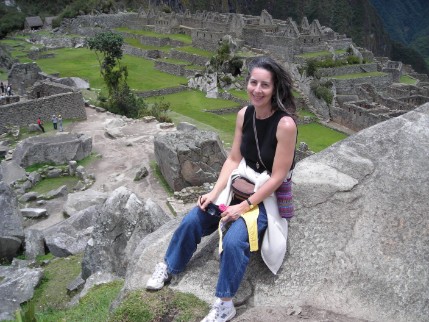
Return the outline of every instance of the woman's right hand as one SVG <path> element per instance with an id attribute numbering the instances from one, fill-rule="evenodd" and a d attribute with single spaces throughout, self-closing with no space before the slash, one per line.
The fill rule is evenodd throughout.
<path id="1" fill-rule="evenodd" d="M 209 204 L 213 202 L 217 199 L 217 195 L 212 191 L 208 193 L 200 196 L 198 198 L 197 204 L 201 210 L 205 211 L 208 205 Z"/>

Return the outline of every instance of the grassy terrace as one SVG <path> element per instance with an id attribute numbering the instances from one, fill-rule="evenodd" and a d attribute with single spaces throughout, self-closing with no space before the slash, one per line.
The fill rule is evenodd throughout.
<path id="1" fill-rule="evenodd" d="M 383 76 L 388 74 L 381 72 L 369 72 L 367 73 L 363 73 L 349 74 L 339 75 L 330 77 L 328 78 L 337 79 L 356 79 L 360 78 L 378 76 Z"/>
<path id="2" fill-rule="evenodd" d="M 208 58 L 208 60 L 216 53 L 212 52 L 197 48 L 190 46 L 182 46 L 184 47 L 179 47 L 175 48 L 176 50 L 192 54 L 196 54 L 196 55 Z"/>
<path id="3" fill-rule="evenodd" d="M 415 85 L 417 82 L 418 81 L 414 78 L 408 75 L 402 75 L 400 78 L 400 83 L 408 84 L 411 85 Z"/>
<path id="4" fill-rule="evenodd" d="M 331 56 L 331 53 L 328 51 L 321 51 L 319 52 L 313 52 L 305 53 L 298 55 L 296 55 L 297 57 L 309 59 L 310 58 L 314 58 L 326 56 Z M 346 52 L 346 50 L 342 49 L 338 50 L 335 50 L 335 53 L 338 54 L 345 54 Z"/>
<path id="5" fill-rule="evenodd" d="M 165 101 L 170 102 L 171 106 L 170 115 L 176 124 L 182 121 L 186 121 L 196 124 L 200 129 L 217 131 L 227 147 L 231 145 L 235 124 L 236 113 L 222 114 L 209 113 L 205 110 L 213 110 L 240 107 L 236 102 L 226 100 L 206 98 L 203 92 L 190 90 L 183 92 L 164 96 Z M 95 54 L 86 48 L 66 48 L 50 51 L 55 57 L 36 60 L 42 70 L 48 74 L 59 73 L 60 77 L 80 77 L 89 81 L 92 89 L 104 89 L 105 87 L 99 73 L 99 66 Z M 154 61 L 125 54 L 122 62 L 128 66 L 129 74 L 128 79 L 131 89 L 139 91 L 145 91 L 178 86 L 187 83 L 187 79 L 158 71 L 154 67 Z M 305 141 L 311 150 L 318 151 L 345 137 L 345 135 L 318 124 L 299 126 L 299 136 L 298 141 Z M 15 49 L 13 53 L 22 62 L 30 61 L 25 55 L 32 45 L 23 40 L 2 40 L 1 42 Z M 166 37 L 190 43 L 190 37 L 185 35 L 165 35 L 147 31 L 139 31 L 123 28 L 118 30 L 153 37 Z M 186 52 L 200 55 L 209 58 L 212 53 L 188 46 L 175 48 Z M 145 49 L 161 49 L 167 51 L 171 49 L 170 47 L 161 48 L 152 46 L 144 46 L 134 39 L 126 39 L 128 44 Z M 238 91 L 234 89 L 231 94 L 247 102 L 248 98 L 245 90 Z M 94 91 L 83 91 L 85 97 L 94 100 L 96 96 Z M 169 63 L 188 64 L 182 61 L 167 59 Z M 187 65 L 186 69 L 201 69 L 201 66 Z M 147 98 L 147 102 L 154 102 L 160 98 Z M 294 92 L 295 97 L 300 96 Z M 372 74 L 364 74 L 369 77 Z M 7 75 L 2 78 L 6 79 Z"/>
<path id="6" fill-rule="evenodd" d="M 82 48 L 77 49 L 71 48 L 66 48 L 53 51 L 56 56 L 54 58 L 38 59 L 37 63 L 45 73 L 60 73 L 60 77 L 66 77 L 77 76 L 85 79 L 89 81 L 92 88 L 104 88 L 104 84 L 99 72 L 99 65 L 97 60 L 95 54 L 88 49 Z M 176 76 L 161 72 L 155 69 L 153 61 L 124 54 L 123 63 L 127 65 L 129 73 L 128 78 L 128 83 L 132 89 L 140 91 L 145 91 L 158 89 L 172 87 L 187 83 L 187 78 Z"/>

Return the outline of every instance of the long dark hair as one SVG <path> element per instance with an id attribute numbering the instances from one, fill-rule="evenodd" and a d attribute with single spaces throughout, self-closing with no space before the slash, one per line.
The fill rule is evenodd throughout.
<path id="1" fill-rule="evenodd" d="M 272 97 L 272 108 L 275 110 L 279 109 L 285 112 L 290 116 L 296 121 L 297 117 L 296 112 L 296 107 L 293 95 L 292 94 L 292 79 L 290 75 L 283 66 L 282 66 L 273 59 L 269 57 L 257 57 L 250 62 L 248 66 L 248 74 L 246 80 L 246 84 L 249 81 L 251 73 L 254 68 L 261 68 L 271 72 L 273 78 L 274 88 L 274 93 Z"/>

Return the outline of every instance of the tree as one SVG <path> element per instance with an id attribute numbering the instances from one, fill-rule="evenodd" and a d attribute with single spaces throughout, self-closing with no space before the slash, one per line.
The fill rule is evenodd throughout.
<path id="1" fill-rule="evenodd" d="M 95 52 L 100 66 L 100 72 L 107 87 L 108 91 L 108 97 L 107 108 L 112 112 L 134 118 L 138 116 L 138 112 L 140 105 L 144 104 L 142 100 L 138 100 L 131 91 L 127 83 L 128 71 L 127 66 L 121 64 L 123 39 L 121 35 L 109 31 L 99 33 L 94 37 L 88 39 L 87 42 L 88 47 Z"/>

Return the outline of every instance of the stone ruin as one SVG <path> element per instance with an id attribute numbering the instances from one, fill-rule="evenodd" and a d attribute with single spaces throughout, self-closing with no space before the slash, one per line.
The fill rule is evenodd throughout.
<path id="1" fill-rule="evenodd" d="M 28 126 L 36 123 L 38 116 L 45 122 L 50 120 L 52 115 L 62 115 L 62 119 L 73 119 L 82 120 L 86 119 L 86 113 L 82 93 L 78 89 L 74 78 L 60 78 L 44 74 L 36 63 L 26 63 L 24 64 L 14 64 L 9 72 L 8 81 L 13 86 L 13 90 L 16 95 L 11 97 L 2 97 L 0 100 L 0 134 L 8 131 L 8 126 L 15 125 L 24 126 Z"/>
<path id="2" fill-rule="evenodd" d="M 119 27 L 149 30 L 161 33 L 183 33 L 192 36 L 192 46 L 216 52 L 219 43 L 225 35 L 229 35 L 242 51 L 247 51 L 256 55 L 261 54 L 270 55 L 285 63 L 294 76 L 296 84 L 308 99 L 309 108 L 323 119 L 334 121 L 355 131 L 371 126 L 377 123 L 405 113 L 424 103 L 429 101 L 429 83 L 428 76 L 414 72 L 410 66 L 381 57 L 374 57 L 370 51 L 355 46 L 351 39 L 334 31 L 330 28 L 321 25 L 316 18 L 310 23 L 306 17 L 299 23 L 290 18 L 284 21 L 275 19 L 265 10 L 258 16 L 203 11 L 178 13 L 165 13 L 152 9 L 147 11 L 142 10 L 138 13 L 121 13 L 113 15 L 80 16 L 71 20 L 65 20 L 60 31 L 92 37 L 101 28 L 109 29 Z M 334 83 L 332 90 L 334 96 L 333 105 L 329 106 L 312 94 L 306 78 L 299 74 L 296 68 L 307 64 L 302 54 L 323 51 L 328 51 L 334 60 L 342 58 L 348 54 L 336 54 L 336 49 L 350 51 L 361 60 L 361 64 L 340 68 L 330 69 L 330 76 L 326 76 L 327 80 Z M 382 71 L 383 75 L 342 80 L 332 77 L 349 73 L 368 73 L 372 71 Z M 398 85 L 399 78 L 406 72 L 417 80 L 417 85 Z M 207 85 L 202 78 L 197 78 L 189 84 L 195 88 L 206 89 Z M 210 87 L 209 96 L 218 97 L 217 92 Z M 378 95 L 365 94 L 370 86 Z M 252 58 L 250 54 L 244 61 Z M 140 39 L 143 44 L 148 40 Z M 371 108 L 361 108 L 367 105 Z M 127 37 L 133 34 L 126 33 Z"/>

